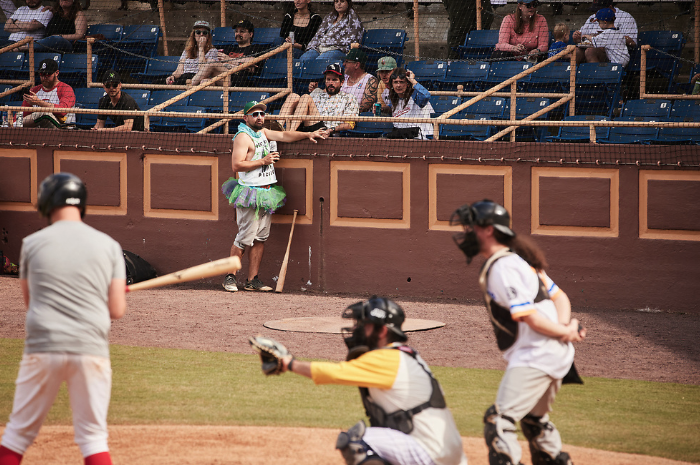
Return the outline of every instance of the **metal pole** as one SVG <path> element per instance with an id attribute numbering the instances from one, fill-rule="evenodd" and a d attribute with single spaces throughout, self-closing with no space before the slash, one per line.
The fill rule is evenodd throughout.
<path id="1" fill-rule="evenodd" d="M 225 13 L 226 9 L 225 0 L 221 0 L 220 3 L 220 26 L 225 28 L 226 24 Z"/>
<path id="2" fill-rule="evenodd" d="M 158 0 L 158 5 L 160 22 L 160 26 L 162 33 L 164 55 L 168 57 L 168 44 L 167 40 L 165 23 L 164 8 L 164 4 L 163 0 Z"/>
<path id="3" fill-rule="evenodd" d="M 481 31 L 482 27 L 482 14 L 483 10 L 481 2 L 481 0 L 476 0 L 476 9 L 477 13 L 476 18 L 476 29 Z"/>
<path id="4" fill-rule="evenodd" d="M 420 59 L 419 44 L 420 39 L 419 38 L 419 25 L 418 0 L 413 0 L 414 24 L 414 51 L 415 59 L 418 60 Z M 696 2 L 700 2 L 700 0 L 696 0 Z"/>
<path id="5" fill-rule="evenodd" d="M 646 69 L 647 67 L 646 52 L 650 49 L 650 45 L 642 45 L 640 52 L 640 99 L 644 99 L 646 96 Z"/>

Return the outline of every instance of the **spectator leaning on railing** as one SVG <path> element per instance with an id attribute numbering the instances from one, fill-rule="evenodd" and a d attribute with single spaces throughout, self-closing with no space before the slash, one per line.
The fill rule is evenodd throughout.
<path id="1" fill-rule="evenodd" d="M 74 41 L 84 39 L 87 31 L 87 21 L 82 11 L 82 7 L 79 0 L 57 0 L 50 9 L 53 15 L 46 29 L 46 36 L 42 39 L 37 41 L 34 46 L 35 51 L 42 52 L 54 52 L 69 53 L 73 51 L 73 45 Z"/>
<path id="2" fill-rule="evenodd" d="M 41 4 L 41 0 L 26 0 L 26 6 L 18 8 L 6 22 L 4 28 L 5 32 L 10 32 L 9 40 L 15 42 L 19 41 L 27 37 L 32 37 L 36 40 L 41 39 L 45 36 L 46 29 L 53 15 L 49 10 L 44 11 Z"/>
<path id="3" fill-rule="evenodd" d="M 43 107 L 53 109 L 73 108 L 75 104 L 75 95 L 73 89 L 67 84 L 58 80 L 58 64 L 51 58 L 40 61 L 37 71 L 41 80 L 41 85 L 32 87 L 28 94 L 24 94 L 22 107 Z M 64 124 L 70 124 L 75 122 L 75 114 L 62 112 L 23 112 L 23 127 L 60 128 Z"/>
<path id="4" fill-rule="evenodd" d="M 350 49 L 351 43 L 361 43 L 364 31 L 361 21 L 352 6 L 352 0 L 334 0 L 334 11 L 327 15 L 324 19 L 316 34 L 307 46 L 307 51 L 299 58 L 303 62 L 318 59 L 343 59 Z"/>
<path id="5" fill-rule="evenodd" d="M 531 55 L 537 59 L 543 59 L 548 51 L 549 33 L 547 22 L 543 15 L 537 14 L 538 0 L 518 0 L 515 12 L 505 17 L 502 22 L 499 33 L 499 39 L 492 57 L 499 59 L 504 58 L 521 57 L 527 55 Z"/>
<path id="6" fill-rule="evenodd" d="M 391 74 L 389 89 L 385 90 L 382 96 L 386 104 L 391 107 L 393 118 L 429 118 L 434 111 L 429 101 L 431 94 L 426 88 L 416 81 L 413 71 L 398 68 Z M 408 123 L 394 122 L 394 130 L 386 137 L 401 139 L 433 139 L 433 125 L 429 123 Z"/>
<path id="7" fill-rule="evenodd" d="M 345 72 L 345 76 L 341 91 L 352 95 L 357 99 L 360 113 L 372 110 L 373 105 L 377 102 L 377 95 L 378 79 L 370 74 L 365 72 L 365 67 L 367 59 L 367 54 L 358 48 L 353 48 L 346 56 L 344 62 Z"/>
<path id="8" fill-rule="evenodd" d="M 280 31 L 280 37 L 284 38 L 286 42 L 292 42 L 289 36 L 290 32 L 294 32 L 294 58 L 298 60 L 304 52 L 308 44 L 312 39 L 320 27 L 322 20 L 321 16 L 314 13 L 309 5 L 311 0 L 294 0 L 294 12 L 285 14 Z"/>
<path id="9" fill-rule="evenodd" d="M 182 54 L 177 68 L 173 73 L 165 79 L 165 84 L 176 85 L 184 85 L 191 79 L 204 67 L 206 63 L 218 61 L 218 50 L 214 48 L 212 44 L 211 27 L 207 21 L 196 21 L 186 43 L 185 49 Z"/>
<path id="10" fill-rule="evenodd" d="M 613 6 L 613 0 L 597 0 L 592 3 L 591 11 L 596 12 L 603 8 L 610 8 L 614 9 L 615 19 L 614 25 L 625 38 L 626 46 L 631 47 L 636 46 L 638 37 L 638 30 L 636 22 L 632 15 Z M 594 13 L 588 19 L 580 30 L 573 33 L 573 39 L 575 43 L 581 42 L 583 34 L 592 35 L 603 32 Z"/>
<path id="11" fill-rule="evenodd" d="M 626 43 L 626 39 L 621 31 L 614 26 L 615 14 L 613 9 L 609 8 L 603 8 L 596 13 L 596 17 L 599 27 L 603 30 L 600 33 L 591 35 L 586 34 L 582 35 L 582 44 L 589 44 L 589 47 L 577 49 L 577 60 L 579 63 L 584 62 L 593 63 L 606 62 L 619 63 L 625 66 L 629 63 L 630 58 Z"/>
<path id="12" fill-rule="evenodd" d="M 139 111 L 140 109 L 134 98 L 122 91 L 120 75 L 116 71 L 110 70 L 105 73 L 103 80 L 103 87 L 107 95 L 100 98 L 97 109 L 104 110 Z M 130 131 L 144 131 L 144 116 L 139 116 L 133 117 L 122 115 L 106 115 L 102 114 L 97 116 L 98 120 L 92 130 L 125 132 Z M 105 128 L 105 122 L 108 116 L 114 123 L 116 127 L 110 128 Z"/>

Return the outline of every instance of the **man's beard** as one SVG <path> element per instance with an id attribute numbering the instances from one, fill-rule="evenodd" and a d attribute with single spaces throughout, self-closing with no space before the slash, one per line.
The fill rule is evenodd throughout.
<path id="1" fill-rule="evenodd" d="M 262 130 L 264 126 L 264 123 L 258 123 L 254 121 L 255 122 L 250 123 L 249 126 L 250 127 L 255 130 L 258 131 Z"/>
<path id="2" fill-rule="evenodd" d="M 326 90 L 329 95 L 335 95 L 339 93 L 340 91 L 340 87 L 336 88 L 331 88 L 327 87 Z M 331 90 L 332 89 L 334 90 Z"/>

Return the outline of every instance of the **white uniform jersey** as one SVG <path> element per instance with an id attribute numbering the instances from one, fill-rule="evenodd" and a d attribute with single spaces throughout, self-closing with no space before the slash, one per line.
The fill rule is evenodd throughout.
<path id="1" fill-rule="evenodd" d="M 618 63 L 625 67 L 628 64 L 630 59 L 629 52 L 626 45 L 626 40 L 622 32 L 614 28 L 602 30 L 604 31 L 590 39 L 595 47 L 604 48 L 607 56 L 611 63 Z"/>
<path id="2" fill-rule="evenodd" d="M 487 283 L 487 290 L 493 301 L 505 308 L 510 310 L 511 316 L 515 319 L 535 313 L 556 323 L 558 319 L 556 308 L 552 300 L 547 299 L 534 303 L 539 287 L 537 272 L 516 253 L 498 259 L 491 267 Z M 557 379 L 563 378 L 569 370 L 574 360 L 574 346 L 570 343 L 562 343 L 558 339 L 546 336 L 533 330 L 527 323 L 520 321 L 518 325 L 518 335 L 514 344 L 502 353 L 508 364 L 508 369 L 516 367 L 529 367 L 538 369 Z M 539 275 L 551 296 L 555 296 L 561 289 L 542 271 Z"/>
<path id="3" fill-rule="evenodd" d="M 242 171 L 238 172 L 239 182 L 241 185 L 250 187 L 271 185 L 277 182 L 274 166 L 274 164 L 260 166 L 253 170 L 245 172 Z M 239 137 L 240 134 L 246 134 L 253 142 L 255 147 L 255 151 L 251 161 L 259 160 L 267 156 L 271 151 L 270 143 L 262 130 L 257 133 L 260 137 L 251 137 L 247 131 L 240 131 L 233 137 Z"/>
<path id="4" fill-rule="evenodd" d="M 628 13 L 617 8 L 613 8 L 615 12 L 615 18 L 614 25 L 623 36 L 628 36 L 634 40 L 635 44 L 637 43 L 638 31 L 637 24 L 634 18 Z M 587 20 L 580 30 L 581 34 L 594 35 L 603 31 L 599 26 L 594 13 Z"/>

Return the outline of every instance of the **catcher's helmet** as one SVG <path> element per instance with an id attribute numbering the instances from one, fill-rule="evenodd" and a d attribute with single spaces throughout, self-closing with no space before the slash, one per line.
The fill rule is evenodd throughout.
<path id="1" fill-rule="evenodd" d="M 374 296 L 366 301 L 361 301 L 349 306 L 344 312 L 342 317 L 348 319 L 353 319 L 359 322 L 369 322 L 376 325 L 381 325 L 385 326 L 403 340 L 407 340 L 407 337 L 401 328 L 402 325 L 405 320 L 405 314 L 402 308 L 396 303 L 389 299 Z"/>
<path id="2" fill-rule="evenodd" d="M 48 217 L 54 208 L 65 206 L 74 206 L 79 208 L 82 218 L 85 214 L 87 194 L 86 188 L 82 181 L 75 175 L 68 173 L 56 173 L 49 176 L 42 181 L 39 191 L 38 210 L 42 216 Z"/>
<path id="3" fill-rule="evenodd" d="M 492 225 L 496 229 L 507 236 L 514 237 L 516 236 L 515 232 L 510 228 L 510 217 L 508 211 L 501 205 L 488 199 L 484 199 L 471 205 L 465 204 L 454 212 L 452 218 L 451 222 L 471 226 L 476 225 L 482 227 Z"/>

